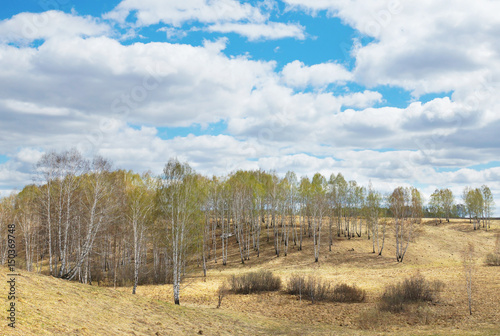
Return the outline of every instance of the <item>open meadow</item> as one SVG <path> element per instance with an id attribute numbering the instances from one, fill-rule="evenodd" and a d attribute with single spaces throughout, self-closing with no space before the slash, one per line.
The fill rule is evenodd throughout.
<path id="1" fill-rule="evenodd" d="M 336 237 L 330 252 L 325 238 L 322 244 L 319 263 L 314 263 L 312 239 L 305 239 L 302 251 L 291 245 L 287 256 L 276 257 L 271 243 L 263 239 L 261 257 L 252 256 L 244 265 L 239 262 L 238 245 L 233 242 L 229 249 L 227 266 L 209 260 L 207 278 L 203 278 L 201 268 L 193 270 L 183 283 L 180 306 L 173 305 L 172 285 L 140 285 L 135 296 L 129 287 L 111 288 L 85 285 L 23 271 L 18 279 L 18 319 L 15 333 L 2 324 L 2 335 L 194 335 L 429 335 L 500 335 L 500 268 L 484 265 L 485 256 L 495 249 L 496 234 L 500 233 L 500 220 L 493 221 L 488 232 L 483 229 L 474 231 L 468 221 L 452 219 L 450 223 L 435 224 L 434 220 L 427 219 L 419 226 L 402 263 L 396 262 L 394 236 L 389 228 L 382 257 L 372 253 L 372 242 L 365 237 L 349 239 Z M 378 308 L 379 299 L 386 286 L 419 274 L 430 280 L 441 280 L 445 285 L 437 301 L 409 305 L 402 313 L 381 312 Z M 286 282 L 294 274 L 313 275 L 334 285 L 339 283 L 354 284 L 366 291 L 366 299 L 362 303 L 312 302 L 285 293 Z M 217 309 L 217 288 L 231 276 L 262 269 L 269 270 L 282 279 L 282 290 L 248 295 L 230 294 L 223 298 L 221 308 Z M 468 242 L 474 243 L 476 264 L 473 275 L 472 316 L 468 313 L 466 285 L 461 252 Z M 2 290 L 6 293 L 6 269 L 2 268 Z"/>

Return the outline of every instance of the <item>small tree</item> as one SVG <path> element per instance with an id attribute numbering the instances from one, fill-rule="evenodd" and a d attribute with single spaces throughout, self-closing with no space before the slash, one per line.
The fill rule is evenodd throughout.
<path id="1" fill-rule="evenodd" d="M 422 213 L 422 199 L 418 189 L 411 187 L 412 188 L 397 187 L 389 198 L 390 208 L 394 217 L 396 238 L 396 256 L 398 262 L 402 262 L 411 240 L 416 223 L 421 219 Z"/>
<path id="2" fill-rule="evenodd" d="M 470 315 L 472 315 L 472 301 L 473 277 L 475 268 L 474 245 L 469 242 L 465 247 L 463 251 L 463 263 L 464 273 L 466 281 L 466 285 L 468 298 L 468 307 Z"/>
<path id="3" fill-rule="evenodd" d="M 219 287 L 217 291 L 218 303 L 216 309 L 220 308 L 222 303 L 223 298 L 228 294 L 229 290 L 229 288 L 226 281 L 224 281 Z"/>
<path id="4" fill-rule="evenodd" d="M 381 230 L 379 224 L 380 210 L 382 200 L 382 196 L 378 192 L 374 191 L 370 182 L 368 193 L 366 205 L 366 209 L 367 225 L 369 226 L 372 237 L 372 243 L 373 253 L 377 253 L 381 256 L 385 239 L 385 221 L 383 221 L 383 225 Z M 382 233 L 382 241 L 380 246 L 380 230 Z"/>
<path id="5" fill-rule="evenodd" d="M 442 194 L 437 188 L 431 195 L 430 197 L 429 206 L 430 210 L 434 216 L 438 219 L 439 219 L 439 223 L 441 223 L 443 214 L 442 202 L 441 198 Z"/>
<path id="6" fill-rule="evenodd" d="M 481 220 L 484 214 L 484 200 L 482 190 L 478 188 L 472 189 L 474 188 L 466 187 L 463 192 L 462 198 L 463 198 L 466 207 L 469 214 L 470 221 L 472 222 L 472 218 L 476 219 L 473 224 L 474 230 L 479 229 Z"/>
<path id="7" fill-rule="evenodd" d="M 483 209 L 484 213 L 483 218 L 483 225 L 486 229 L 490 228 L 490 219 L 495 207 L 495 204 L 493 196 L 489 187 L 485 185 L 484 184 L 481 188 L 481 192 L 484 204 L 483 205 Z"/>
<path id="8" fill-rule="evenodd" d="M 188 254 L 196 244 L 196 239 L 193 238 L 200 236 L 195 232 L 201 227 L 198 224 L 202 218 L 198 205 L 204 203 L 198 190 L 198 177 L 190 166 L 186 163 L 181 163 L 176 159 L 170 159 L 164 169 L 164 173 L 161 181 L 162 185 L 158 192 L 159 202 L 161 213 L 165 222 L 165 226 L 168 242 L 171 248 L 173 279 L 173 285 L 174 303 L 180 305 L 180 288 L 185 272 Z"/>

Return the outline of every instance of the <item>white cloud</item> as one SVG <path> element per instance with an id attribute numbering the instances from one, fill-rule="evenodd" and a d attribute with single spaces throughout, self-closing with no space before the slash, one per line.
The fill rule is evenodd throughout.
<path id="1" fill-rule="evenodd" d="M 78 146 L 88 154 L 99 153 L 113 160 L 117 167 L 159 172 L 169 157 L 176 156 L 189 162 L 202 174 L 225 173 L 235 169 L 276 169 L 280 174 L 293 169 L 299 174 L 342 172 L 347 177 L 365 184 L 371 179 L 375 186 L 386 190 L 415 181 L 431 186 L 461 188 L 465 185 L 489 184 L 498 196 L 498 168 L 476 170 L 465 167 L 492 161 L 500 155 L 497 138 L 500 120 L 495 81 L 500 75 L 498 37 L 478 24 L 483 22 L 494 32 L 497 26 L 484 10 L 472 13 L 479 21 L 457 15 L 465 11 L 450 9 L 450 20 L 445 22 L 439 17 L 441 2 L 407 2 L 384 26 L 375 19 L 387 6 L 387 2 L 375 1 L 360 9 L 358 1 L 331 1 L 303 2 L 288 0 L 289 5 L 302 3 L 313 11 L 327 9 L 361 31 L 376 38 L 373 42 L 355 49 L 356 63 L 353 73 L 333 62 L 307 66 L 299 61 L 292 61 L 278 73 L 274 61 L 256 61 L 247 56 L 228 57 L 223 53 L 228 40 L 205 41 L 201 46 L 166 43 L 139 43 L 124 45 L 108 36 L 108 27 L 91 18 L 55 12 L 58 24 L 48 23 L 33 38 L 47 40 L 37 47 L 16 47 L 0 42 L 0 152 L 12 158 L 0 167 L 0 190 L 11 190 L 30 182 L 30 167 L 44 150 Z M 137 13 L 137 24 L 144 25 L 156 22 L 175 25 L 194 20 L 254 38 L 269 38 L 291 27 L 271 23 L 258 9 L 233 1 L 148 2 L 150 9 L 141 2 L 125 1 L 110 16 Z M 375 90 L 328 92 L 328 85 L 348 82 L 377 86 L 382 84 L 406 88 L 416 94 L 454 90 L 451 98 L 438 98 L 425 103 L 415 101 L 405 108 L 375 107 L 385 98 Z M 205 125 L 222 120 L 229 126 L 224 135 L 188 136 L 165 140 L 160 138 L 158 127 Z M 18 41 L 24 16 L 20 15 L 0 23 L 5 41 Z M 374 20 L 383 28 L 376 35 L 366 23 Z M 235 13 L 214 9 L 222 5 L 235 6 Z M 459 169 L 455 172 L 436 172 L 435 167 Z M 412 11 L 423 20 L 423 25 L 410 15 Z M 307 86 L 317 90 L 299 91 Z M 250 33 L 251 26 L 260 29 Z"/>
<path id="2" fill-rule="evenodd" d="M 458 0 L 450 7 L 448 1 L 391 1 L 379 0 L 367 2 L 358 0 L 327 0 L 317 1 L 295 0 L 284 0 L 293 9 L 315 11 L 324 10 L 340 18 L 363 34 L 376 39 L 372 43 L 355 47 L 354 54 L 356 61 L 354 76 L 356 81 L 369 86 L 388 85 L 401 87 L 411 91 L 416 97 L 428 93 L 455 91 L 470 92 L 476 90 L 480 84 L 500 75 L 499 52 L 498 48 L 500 25 L 496 15 L 500 10 L 500 3 L 486 0 L 475 1 L 474 6 L 467 0 Z"/>
<path id="3" fill-rule="evenodd" d="M 56 37 L 91 36 L 97 36 L 110 33 L 111 29 L 107 24 L 101 22 L 97 19 L 87 16 L 80 16 L 68 14 L 60 11 L 51 10 L 43 13 L 21 13 L 16 15 L 11 18 L 0 21 L 0 42 L 6 43 L 7 42 L 30 42 L 34 40 Z"/>
<path id="4" fill-rule="evenodd" d="M 4 106 L 5 109 L 10 110 L 15 113 L 29 114 L 49 116 L 65 116 L 70 115 L 71 111 L 63 107 L 42 107 L 30 102 L 25 102 L 7 99 L 0 101 L 0 106 Z"/>
<path id="5" fill-rule="evenodd" d="M 304 88 L 308 86 L 319 87 L 327 86 L 328 84 L 348 81 L 352 79 L 352 74 L 341 65 L 334 63 L 327 63 L 317 64 L 310 66 L 305 66 L 303 62 L 298 61 L 294 61 L 285 65 L 282 71 L 283 80 L 286 85 L 297 88 Z"/>
<path id="6" fill-rule="evenodd" d="M 124 23 L 127 17 L 133 12 L 136 17 L 136 24 L 139 26 L 147 26 L 159 23 L 169 24 L 177 27 L 188 21 L 198 21 L 204 23 L 210 23 L 239 21 L 244 20 L 252 22 L 264 22 L 266 17 L 258 8 L 254 7 L 247 3 L 242 4 L 238 1 L 232 0 L 185 0 L 181 1 L 171 0 L 123 0 L 117 7 L 103 17 L 111 19 Z"/>
<path id="7" fill-rule="evenodd" d="M 35 165 L 42 156 L 43 152 L 39 150 L 27 147 L 24 147 L 26 148 L 22 148 L 16 155 L 15 158 L 20 162 L 32 165 Z"/>
<path id="8" fill-rule="evenodd" d="M 269 22 L 267 23 L 217 23 L 207 27 L 207 30 L 211 32 L 230 33 L 236 33 L 246 37 L 251 41 L 262 39 L 270 40 L 286 38 L 294 38 L 302 40 L 305 39 L 304 27 L 297 24 L 287 24 L 279 22 Z"/>
<path id="9" fill-rule="evenodd" d="M 68 38 L 50 39 L 37 48 L 18 48 L 0 44 L 0 56 L 2 60 L 0 67 L 0 130 L 12 134 L 10 141 L 22 140 L 23 127 L 33 125 L 35 135 L 46 133 L 57 135 L 62 132 L 71 133 L 70 129 L 77 127 L 76 134 L 81 134 L 84 130 L 98 128 L 100 120 L 107 117 L 123 119 L 134 124 L 146 123 L 161 126 L 188 126 L 194 123 L 210 123 L 243 112 L 254 87 L 262 88 L 269 81 L 274 81 L 274 63 L 248 60 L 244 57 L 229 58 L 220 52 L 226 44 L 225 39 L 206 43 L 198 48 L 188 45 L 162 43 L 136 44 L 125 46 L 107 37 L 83 38 Z M 4 143 L 3 148 L 13 147 Z"/>
<path id="10" fill-rule="evenodd" d="M 166 35 L 167 39 L 171 40 L 172 39 L 181 39 L 187 36 L 187 31 L 181 29 L 170 27 L 163 27 L 159 29 L 158 30 L 158 31 L 162 31 L 166 33 Z"/>
<path id="11" fill-rule="evenodd" d="M 124 25 L 130 25 L 127 20 L 131 14 L 135 17 L 134 27 L 143 27 L 160 23 L 168 25 L 159 29 L 167 32 L 167 38 L 184 38 L 188 32 L 179 28 L 186 23 L 200 23 L 205 25 L 204 30 L 209 32 L 228 33 L 235 33 L 247 37 L 250 41 L 261 40 L 271 40 L 287 38 L 294 38 L 302 40 L 306 38 L 304 27 L 299 24 L 276 22 L 270 22 L 268 12 L 276 8 L 277 4 L 272 1 L 264 1 L 253 6 L 249 3 L 242 2 L 235 0 L 186 0 L 181 2 L 172 0 L 123 0 L 117 7 L 102 17 L 116 21 Z"/>

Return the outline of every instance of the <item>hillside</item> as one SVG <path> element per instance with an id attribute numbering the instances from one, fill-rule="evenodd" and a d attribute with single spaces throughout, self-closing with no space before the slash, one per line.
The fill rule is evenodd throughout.
<path id="1" fill-rule="evenodd" d="M 500 335 L 500 268 L 483 266 L 484 255 L 494 249 L 496 233 L 500 232 L 500 221 L 493 222 L 491 231 L 473 231 L 466 221 L 453 220 L 450 224 L 434 225 L 431 221 L 420 226 L 416 240 L 411 243 L 403 264 L 395 262 L 393 237 L 389 233 L 383 257 L 371 254 L 371 242 L 362 237 L 348 241 L 343 238 L 335 241 L 331 253 L 324 239 L 319 263 L 314 263 L 311 242 L 307 239 L 302 253 L 291 247 L 287 257 L 275 258 L 271 246 L 264 246 L 260 258 L 253 257 L 244 265 L 239 264 L 236 248 L 231 249 L 229 264 L 225 267 L 210 260 L 210 267 L 206 281 L 194 272 L 181 292 L 181 307 L 172 305 L 172 286 L 139 286 L 137 295 L 130 294 L 130 288 L 113 289 L 79 284 L 23 271 L 18 278 L 18 299 L 17 327 L 14 333 L 3 323 L 0 329 L 2 335 L 192 335 L 200 333 L 206 335 L 257 335 L 261 334 L 304 335 L 373 335 L 426 334 Z M 367 302 L 352 304 L 328 303 L 313 304 L 282 293 L 270 293 L 246 295 L 230 295 L 224 299 L 221 309 L 215 309 L 217 301 L 215 292 L 220 283 L 231 275 L 262 268 L 271 270 L 285 282 L 292 273 L 314 274 L 335 283 L 343 282 L 356 284 L 367 291 Z M 386 285 L 418 273 L 431 280 L 438 279 L 446 283 L 440 302 L 403 314 L 379 314 L 376 308 L 377 300 Z M 460 251 L 469 240 L 475 244 L 477 253 L 473 315 L 467 315 L 465 285 L 460 258 Z M 371 319 L 378 321 L 373 329 L 361 329 L 359 320 Z M 0 278 L 2 291 L 6 294 L 6 269 L 1 267 Z M 2 295 L 2 306 L 7 306 L 6 295 Z"/>

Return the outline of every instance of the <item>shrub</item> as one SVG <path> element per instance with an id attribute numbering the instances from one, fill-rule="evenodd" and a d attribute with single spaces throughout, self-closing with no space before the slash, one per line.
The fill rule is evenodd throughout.
<path id="1" fill-rule="evenodd" d="M 293 275 L 292 275 L 287 284 L 286 292 L 289 294 L 293 295 L 297 295 L 300 297 L 304 294 L 305 288 L 305 284 L 306 278 L 302 275 L 295 274 Z"/>
<path id="2" fill-rule="evenodd" d="M 365 297 L 365 291 L 360 289 L 354 285 L 350 286 L 345 284 L 339 284 L 332 288 L 330 283 L 316 277 L 310 276 L 306 278 L 305 276 L 296 274 L 291 276 L 290 280 L 287 283 L 287 294 L 298 295 L 301 299 L 303 295 L 313 303 L 317 301 L 351 302 L 362 302 Z"/>
<path id="3" fill-rule="evenodd" d="M 261 270 L 256 272 L 252 272 L 238 276 L 233 275 L 231 281 L 231 291 L 236 294 L 248 294 L 267 291 L 278 291 L 281 286 L 281 280 L 278 276 L 274 276 L 271 271 L 265 270 Z"/>
<path id="4" fill-rule="evenodd" d="M 414 314 L 419 323 L 427 325 L 431 324 L 435 321 L 436 317 L 436 314 L 432 307 L 427 306 L 423 306 L 421 305 L 416 309 L 415 314 Z"/>
<path id="5" fill-rule="evenodd" d="M 217 293 L 218 303 L 216 308 L 220 308 L 222 303 L 223 298 L 228 294 L 229 290 L 228 286 L 226 282 L 223 282 L 219 287 L 217 291 Z"/>
<path id="6" fill-rule="evenodd" d="M 357 319 L 357 323 L 360 328 L 365 330 L 374 329 L 378 329 L 382 327 L 390 324 L 391 317 L 389 312 L 380 312 L 374 308 L 370 308 L 370 309 L 362 311 L 359 315 Z"/>
<path id="7" fill-rule="evenodd" d="M 333 292 L 333 301 L 340 302 L 361 302 L 365 300 L 366 292 L 355 285 L 346 285 L 348 284 L 343 284 L 336 285 Z"/>
<path id="8" fill-rule="evenodd" d="M 500 266 L 500 254 L 496 253 L 490 253 L 488 254 L 487 254 L 485 262 L 487 266 Z"/>
<path id="9" fill-rule="evenodd" d="M 380 309 L 384 311 L 399 312 L 403 311 L 405 304 L 410 303 L 428 301 L 436 301 L 440 292 L 442 291 L 444 284 L 440 281 L 435 281 L 431 282 L 426 280 L 423 276 L 419 275 L 415 277 L 407 279 L 395 285 L 391 285 L 387 286 L 381 298 Z"/>
<path id="10" fill-rule="evenodd" d="M 306 291 L 309 298 L 313 303 L 316 301 L 328 301 L 331 297 L 331 289 L 330 284 L 317 277 L 309 276 L 306 282 Z"/>

